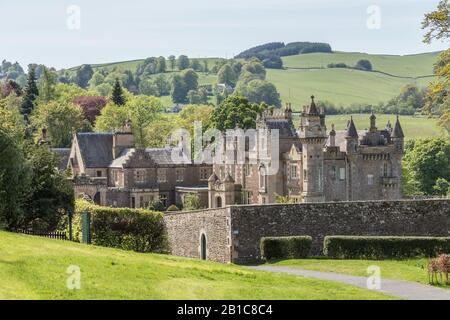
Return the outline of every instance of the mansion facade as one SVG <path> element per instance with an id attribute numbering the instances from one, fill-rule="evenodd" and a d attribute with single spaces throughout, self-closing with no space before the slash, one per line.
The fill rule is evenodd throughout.
<path id="1" fill-rule="evenodd" d="M 202 207 L 216 208 L 236 204 L 267 204 L 276 202 L 279 195 L 293 202 L 313 202 L 395 199 L 401 198 L 401 161 L 403 154 L 404 136 L 398 117 L 393 128 L 389 122 L 384 129 L 377 129 L 375 114 L 370 115 L 369 129 L 358 132 L 352 118 L 348 123 L 347 130 L 336 132 L 333 125 L 328 132 L 325 123 L 325 114 L 323 110 L 318 110 L 312 97 L 311 103 L 302 109 L 298 130 L 294 123 L 291 105 L 287 104 L 285 109 L 267 110 L 256 119 L 256 129 L 262 129 L 268 132 L 278 130 L 278 148 L 276 152 L 260 154 L 260 150 L 256 147 L 251 150 L 247 144 L 235 145 L 236 149 L 245 150 L 245 159 L 243 163 L 224 163 L 216 160 L 211 164 L 199 163 L 189 160 L 183 162 L 173 161 L 174 146 L 169 145 L 164 148 L 139 148 L 135 146 L 130 122 L 126 124 L 122 130 L 111 133 L 78 133 L 74 135 L 71 150 L 53 149 L 65 159 L 62 167 L 69 167 L 72 173 L 76 196 L 90 199 L 97 204 L 116 207 L 147 207 L 152 200 L 160 199 L 166 207 L 174 204 L 181 208 L 185 194 L 197 194 Z M 269 164 L 276 156 L 279 161 L 278 169 L 272 174 L 267 174 Z M 256 161 L 249 162 L 248 156 L 250 152 L 256 153 Z M 226 151 L 224 147 L 213 156 L 217 157 Z"/>

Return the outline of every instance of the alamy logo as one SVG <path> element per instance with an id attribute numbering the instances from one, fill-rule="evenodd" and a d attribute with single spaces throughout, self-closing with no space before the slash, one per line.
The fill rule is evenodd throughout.
<path id="1" fill-rule="evenodd" d="M 66 273 L 70 275 L 69 276 L 66 281 L 66 287 L 70 290 L 80 290 L 81 288 L 81 272 L 80 267 L 75 265 L 72 265 L 67 268 Z"/>
<path id="2" fill-rule="evenodd" d="M 68 16 L 66 22 L 67 28 L 70 30 L 80 30 L 81 28 L 81 9 L 79 6 L 75 5 L 71 5 L 66 8 L 66 13 Z"/>
<path id="3" fill-rule="evenodd" d="M 371 275 L 367 278 L 367 288 L 370 290 L 380 290 L 381 288 L 381 268 L 378 266 L 372 265 L 367 268 L 367 274 Z"/>
<path id="4" fill-rule="evenodd" d="M 375 30 L 381 29 L 381 8 L 376 5 L 372 5 L 368 7 L 366 12 L 370 16 L 367 18 L 367 22 L 366 24 L 368 29 Z"/>

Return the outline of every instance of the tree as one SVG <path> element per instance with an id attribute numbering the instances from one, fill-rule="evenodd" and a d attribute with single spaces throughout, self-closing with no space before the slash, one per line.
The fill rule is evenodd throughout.
<path id="1" fill-rule="evenodd" d="M 57 77 L 56 73 L 44 66 L 42 75 L 39 81 L 39 101 L 43 103 L 46 103 L 52 100 L 56 97 L 56 93 L 55 88 L 57 81 Z"/>
<path id="2" fill-rule="evenodd" d="M 201 65 L 199 61 L 197 60 L 199 59 L 192 59 L 190 65 L 191 68 L 196 71 L 201 71 L 202 66 Z"/>
<path id="3" fill-rule="evenodd" d="M 226 64 L 220 68 L 217 75 L 217 82 L 220 84 L 225 84 L 233 87 L 236 85 L 237 77 L 237 76 L 232 68 L 229 64 Z"/>
<path id="4" fill-rule="evenodd" d="M 435 185 L 438 190 L 442 189 L 442 182 L 438 182 L 439 178 L 450 181 L 450 140 L 443 138 L 429 138 L 431 139 L 418 140 L 410 142 L 406 147 L 403 166 L 405 170 L 405 176 L 406 178 L 404 182 L 411 195 L 411 189 L 413 194 L 419 194 L 432 195 L 436 193 Z"/>
<path id="5" fill-rule="evenodd" d="M 157 200 L 153 200 L 149 203 L 148 210 L 155 211 L 165 211 L 165 207 L 163 203 L 160 199 L 155 199 Z"/>
<path id="6" fill-rule="evenodd" d="M 441 54 L 435 66 L 435 71 L 437 78 L 436 82 L 431 83 L 428 89 L 428 93 L 423 110 L 424 114 L 432 114 L 437 110 L 440 115 L 439 124 L 448 134 L 450 130 L 450 48 Z M 449 41 L 450 37 L 450 5 L 448 0 L 441 0 L 438 5 L 437 10 L 425 15 L 425 18 L 422 24 L 422 28 L 428 30 L 424 37 L 424 42 L 428 44 L 435 40 Z"/>
<path id="7" fill-rule="evenodd" d="M 439 40 L 443 39 L 445 40 L 450 38 L 450 5 L 448 0 L 441 0 L 438 5 L 437 10 L 430 13 L 425 14 L 425 17 L 422 23 L 422 29 L 427 29 L 427 32 L 424 36 L 424 42 L 428 44 L 435 40 Z"/>
<path id="8" fill-rule="evenodd" d="M 74 99 L 73 102 L 75 105 L 79 106 L 82 111 L 84 118 L 89 121 L 93 125 L 96 119 L 100 114 L 101 110 L 104 108 L 107 103 L 106 97 L 101 96 L 82 96 Z"/>
<path id="9" fill-rule="evenodd" d="M 164 57 L 161 56 L 157 58 L 156 69 L 156 73 L 165 73 L 166 71 L 166 61 Z"/>
<path id="10" fill-rule="evenodd" d="M 264 102 L 269 105 L 278 107 L 281 106 L 280 98 L 275 86 L 271 83 L 264 80 L 255 79 L 246 84 L 239 86 L 236 91 L 240 94 L 248 98 L 250 102 L 259 104 Z"/>
<path id="11" fill-rule="evenodd" d="M 114 104 L 115 104 L 118 106 L 123 106 L 125 103 L 125 98 L 123 94 L 123 90 L 120 83 L 118 79 L 116 79 L 115 82 L 113 89 L 111 98 Z"/>
<path id="12" fill-rule="evenodd" d="M 201 204 L 199 196 L 196 194 L 188 194 L 184 196 L 183 201 L 183 210 L 186 211 L 197 210 L 201 208 Z"/>
<path id="13" fill-rule="evenodd" d="M 178 121 L 178 127 L 183 128 L 189 131 L 192 138 L 194 134 L 194 122 L 201 122 L 203 131 L 204 131 L 211 126 L 211 119 L 214 108 L 208 105 L 186 105 L 181 111 L 178 116 L 179 120 Z"/>
<path id="14" fill-rule="evenodd" d="M 193 90 L 197 90 L 198 88 L 198 76 L 196 72 L 192 69 L 185 69 L 181 74 L 182 77 L 186 86 L 186 90 L 188 91 Z"/>
<path id="15" fill-rule="evenodd" d="M 144 79 L 139 82 L 139 90 L 140 94 L 146 95 L 149 96 L 158 96 L 158 89 L 155 84 L 151 79 Z"/>
<path id="16" fill-rule="evenodd" d="M 23 100 L 21 107 L 21 113 L 24 117 L 26 123 L 29 123 L 29 117 L 34 108 L 35 107 L 34 102 L 37 97 L 39 93 L 36 83 L 35 68 L 36 67 L 30 66 L 29 69 L 27 84 L 25 90 L 25 92 Z"/>
<path id="17" fill-rule="evenodd" d="M 30 184 L 30 172 L 25 159 L 22 149 L 17 140 L 1 127 L 0 128 L 0 160 L 1 164 L 0 169 L 0 226 L 4 226 L 7 230 L 11 230 L 19 225 L 25 212 L 23 205 L 29 192 Z"/>
<path id="18" fill-rule="evenodd" d="M 42 129 L 47 129 L 48 137 L 50 140 L 53 147 L 70 147 L 72 140 L 72 135 L 83 128 L 83 115 L 79 107 L 71 103 L 65 102 L 67 103 L 52 101 L 48 103 L 40 105 L 32 115 L 31 120 L 33 127 L 39 129 L 37 139 L 38 138 Z"/>
<path id="19" fill-rule="evenodd" d="M 170 55 L 168 58 L 170 64 L 171 70 L 172 71 L 174 71 L 175 67 L 176 57 L 174 55 Z"/>
<path id="20" fill-rule="evenodd" d="M 126 104 L 126 108 L 130 117 L 132 123 L 132 127 L 135 135 L 135 141 L 136 145 L 142 147 L 146 147 L 148 144 L 146 133 L 146 127 L 150 125 L 156 118 L 158 113 L 163 110 L 160 100 L 154 97 L 141 96 L 137 96 Z"/>
<path id="21" fill-rule="evenodd" d="M 10 94 L 9 96 L 4 99 L 0 99 L 0 130 L 4 130 L 6 132 L 17 141 L 20 141 L 23 137 L 25 131 L 25 127 L 23 117 L 20 112 L 21 99 L 14 94 Z"/>
<path id="22" fill-rule="evenodd" d="M 0 98 L 4 98 L 9 96 L 10 94 L 14 92 L 16 96 L 21 96 L 23 92 L 21 87 L 18 83 L 13 80 L 10 80 L 10 79 L 6 81 L 5 82 L 1 87 L 0 92 Z"/>
<path id="23" fill-rule="evenodd" d="M 209 60 L 205 59 L 203 61 L 204 66 L 203 67 L 203 72 L 208 73 L 209 73 L 208 61 Z"/>
<path id="24" fill-rule="evenodd" d="M 217 107 L 214 110 L 211 118 L 213 127 L 219 130 L 223 131 L 227 129 L 234 129 L 238 126 L 243 129 L 255 128 L 257 115 L 261 113 L 266 107 L 265 105 L 259 105 L 254 103 L 250 103 L 245 97 L 239 96 L 231 96 L 226 99 Z"/>
<path id="25" fill-rule="evenodd" d="M 361 59 L 356 63 L 355 68 L 367 71 L 372 71 L 372 65 L 370 61 L 365 59 Z"/>
<path id="26" fill-rule="evenodd" d="M 98 86 L 104 83 L 105 79 L 104 75 L 100 72 L 99 71 L 95 71 L 92 76 L 88 83 L 89 84 L 89 88 L 94 89 Z"/>
<path id="27" fill-rule="evenodd" d="M 95 127 L 95 131 L 100 132 L 110 132 L 122 128 L 125 124 L 128 118 L 128 114 L 127 110 L 123 107 L 118 106 L 113 103 L 109 103 L 100 111 L 100 115 L 96 118 Z"/>
<path id="28" fill-rule="evenodd" d="M 27 158 L 31 168 L 31 175 L 30 192 L 24 207 L 25 214 L 21 223 L 21 227 L 25 229 L 31 228 L 36 231 L 54 231 L 60 224 L 63 218 L 67 216 L 68 211 L 73 209 L 74 205 L 74 194 L 72 185 L 65 175 L 57 171 L 58 161 L 57 156 L 49 151 L 48 146 L 29 145 L 26 149 Z"/>
<path id="29" fill-rule="evenodd" d="M 439 196 L 447 196 L 450 192 L 450 182 L 443 178 L 438 178 L 434 187 L 433 188 L 435 194 Z"/>
<path id="30" fill-rule="evenodd" d="M 189 68 L 190 63 L 189 58 L 185 55 L 180 55 L 177 61 L 177 65 L 179 70 L 181 71 L 185 69 Z"/>
<path id="31" fill-rule="evenodd" d="M 94 73 L 92 68 L 90 64 L 86 64 L 81 66 L 81 67 L 77 69 L 75 79 L 75 83 L 82 88 L 87 88 L 88 84 Z"/>
<path id="32" fill-rule="evenodd" d="M 183 77 L 177 74 L 176 74 L 172 76 L 171 89 L 171 97 L 173 102 L 176 103 L 182 103 L 186 102 L 188 89 L 187 91 L 187 89 L 186 84 Z"/>

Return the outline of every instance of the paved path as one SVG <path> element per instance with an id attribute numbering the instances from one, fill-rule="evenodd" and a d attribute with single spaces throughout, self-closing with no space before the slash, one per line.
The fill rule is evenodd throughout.
<path id="1" fill-rule="evenodd" d="M 450 290 L 443 289 L 408 281 L 382 279 L 381 286 L 381 290 L 377 290 L 379 292 L 409 300 L 450 300 Z M 296 268 L 265 265 L 259 266 L 250 266 L 250 268 L 261 271 L 278 272 L 301 276 L 345 283 L 367 289 L 367 278 L 358 276 L 349 275 L 325 272 L 313 271 Z"/>

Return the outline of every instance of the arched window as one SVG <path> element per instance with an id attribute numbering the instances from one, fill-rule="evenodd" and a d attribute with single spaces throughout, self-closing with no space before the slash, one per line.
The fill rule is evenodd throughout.
<path id="1" fill-rule="evenodd" d="M 219 195 L 216 199 L 216 208 L 221 208 L 222 206 L 222 199 Z"/>

